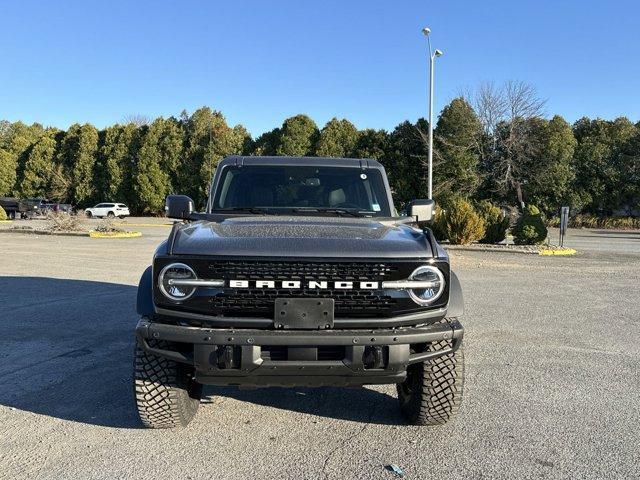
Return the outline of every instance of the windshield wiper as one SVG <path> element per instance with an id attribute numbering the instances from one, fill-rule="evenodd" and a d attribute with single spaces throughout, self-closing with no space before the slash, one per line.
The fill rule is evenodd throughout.
<path id="1" fill-rule="evenodd" d="M 247 212 L 255 214 L 273 214 L 274 212 L 268 208 L 256 207 L 230 207 L 228 208 L 216 209 L 211 212 L 214 213 L 228 213 L 243 212 Z"/>
<path id="2" fill-rule="evenodd" d="M 333 214 L 339 216 L 359 217 L 367 215 L 371 216 L 372 212 L 365 211 L 354 209 L 332 208 L 302 207 L 287 208 L 253 207 L 230 207 L 228 208 L 224 208 L 212 210 L 212 213 L 227 213 L 248 212 L 254 214 L 260 214 L 275 215 L 279 213 L 291 212 L 298 213 L 310 213 Z"/>
<path id="3" fill-rule="evenodd" d="M 345 216 L 360 217 L 365 212 L 357 210 L 352 209 L 330 208 L 319 208 L 310 207 L 306 208 L 295 208 L 291 210 L 297 213 L 304 213 L 309 212 L 326 213 L 335 214 L 339 216 Z"/>

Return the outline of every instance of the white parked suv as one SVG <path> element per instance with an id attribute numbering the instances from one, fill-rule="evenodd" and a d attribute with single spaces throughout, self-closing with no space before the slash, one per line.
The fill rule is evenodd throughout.
<path id="1" fill-rule="evenodd" d="M 85 209 L 85 213 L 87 217 L 107 217 L 111 218 L 116 217 L 123 218 L 130 215 L 129 209 L 125 204 L 119 203 L 100 203 L 93 207 Z"/>

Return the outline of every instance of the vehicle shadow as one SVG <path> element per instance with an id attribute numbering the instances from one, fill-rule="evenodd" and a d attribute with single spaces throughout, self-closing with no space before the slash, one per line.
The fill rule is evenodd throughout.
<path id="1" fill-rule="evenodd" d="M 4 300 L 0 305 L 0 405 L 66 420 L 116 428 L 139 428 L 131 383 L 131 372 L 134 332 L 138 316 L 135 312 L 136 286 L 89 281 L 35 277 L 0 277 L 0 287 Z M 242 390 L 235 387 L 207 387 L 205 392 L 263 406 L 333 418 L 372 423 L 389 424 L 402 423 L 394 397 L 368 388 L 315 388 Z"/>
<path id="2" fill-rule="evenodd" d="M 0 405 L 53 417 L 102 426 L 133 428 L 138 427 L 130 379 L 134 332 L 137 317 L 135 313 L 136 286 L 87 281 L 32 277 L 0 277 L 0 287 L 4 300 L 0 306 Z"/>
<path id="3" fill-rule="evenodd" d="M 282 388 L 276 387 L 252 389 L 241 389 L 237 387 L 206 387 L 205 392 L 213 397 L 220 396 L 258 405 L 328 418 L 384 425 L 401 425 L 406 423 L 401 415 L 396 398 L 385 393 L 370 388 L 318 387 L 292 388 Z"/>

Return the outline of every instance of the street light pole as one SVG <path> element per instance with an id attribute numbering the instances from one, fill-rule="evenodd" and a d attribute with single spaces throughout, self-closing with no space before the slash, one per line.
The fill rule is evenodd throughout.
<path id="1" fill-rule="evenodd" d="M 427 37 L 429 50 L 429 98 L 428 141 L 429 145 L 428 154 L 428 198 L 432 200 L 433 168 L 433 99 L 434 77 L 434 72 L 435 58 L 441 56 L 443 52 L 437 49 L 433 52 L 432 49 L 430 39 L 430 29 L 426 26 L 422 31 L 425 36 Z"/>

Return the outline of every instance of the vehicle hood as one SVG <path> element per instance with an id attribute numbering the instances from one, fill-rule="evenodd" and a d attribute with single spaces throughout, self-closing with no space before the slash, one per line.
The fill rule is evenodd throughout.
<path id="1" fill-rule="evenodd" d="M 176 228 L 169 242 L 170 253 L 180 255 L 214 255 L 237 256 L 292 257 L 405 258 L 431 258 L 433 254 L 429 241 L 422 231 L 405 224 L 397 219 L 347 218 L 343 217 L 253 216 L 228 218 L 220 222 L 199 221 Z"/>

